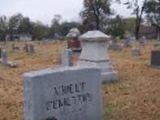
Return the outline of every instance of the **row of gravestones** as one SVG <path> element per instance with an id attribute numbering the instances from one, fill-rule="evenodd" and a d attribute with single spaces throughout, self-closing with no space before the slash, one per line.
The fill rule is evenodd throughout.
<path id="1" fill-rule="evenodd" d="M 140 46 L 145 47 L 143 46 L 147 45 L 148 41 L 144 35 L 139 41 L 136 41 L 134 37 L 128 36 L 126 36 L 123 42 L 119 43 L 121 42 L 117 42 L 117 40 L 113 39 L 109 42 L 108 47 L 108 48 L 113 50 L 116 51 L 121 51 L 124 49 L 122 48 L 128 47 L 132 47 L 131 52 L 132 57 L 139 57 L 141 54 Z"/>
<path id="2" fill-rule="evenodd" d="M 119 43 L 119 41 L 118 43 L 116 39 L 112 38 L 112 41 L 109 42 L 109 48 L 114 50 L 118 50 L 118 51 L 123 49 L 121 48 L 128 47 L 132 47 L 133 45 L 136 41 L 134 37 L 128 36 L 124 38 L 123 42 Z M 148 41 L 144 35 L 138 42 L 140 46 L 145 46 L 148 42 Z"/>
<path id="3" fill-rule="evenodd" d="M 1 63 L 8 66 L 12 68 L 14 68 L 18 67 L 17 63 L 13 62 L 8 60 L 8 56 L 7 49 L 0 47 L 0 63 Z M 33 44 L 29 44 L 27 42 L 23 48 L 24 51 L 28 53 L 35 53 L 34 45 Z M 14 45 L 16 44 L 12 44 L 12 50 L 17 51 L 15 50 L 20 50 L 20 48 L 16 46 Z"/>
<path id="4" fill-rule="evenodd" d="M 57 68 L 53 69 L 48 69 L 32 72 L 26 73 L 23 75 L 24 79 L 24 95 L 25 99 L 24 110 L 24 114 L 25 120 L 102 120 L 102 110 L 101 87 L 102 83 L 114 81 L 118 80 L 117 72 L 114 71 L 110 63 L 108 55 L 106 57 L 107 46 L 106 48 L 106 43 L 109 38 L 110 37 L 99 31 L 90 31 L 79 37 L 82 43 L 82 51 L 79 59 L 76 66 L 72 67 L 69 67 L 70 64 L 68 59 L 61 62 L 63 65 Z M 72 54 L 71 50 L 66 50 L 63 56 L 66 58 Z"/>
<path id="5" fill-rule="evenodd" d="M 33 44 L 29 43 L 25 43 L 24 47 L 23 48 L 24 51 L 28 53 L 35 53 L 35 48 Z M 16 46 L 16 44 L 14 42 L 12 45 L 12 50 L 15 51 L 20 50 L 20 47 Z"/>
<path id="6" fill-rule="evenodd" d="M 131 52 L 132 57 L 137 57 L 141 56 L 141 51 L 140 46 L 145 47 L 143 46 L 147 45 L 148 41 L 144 35 L 138 42 L 137 42 L 134 37 L 131 37 L 129 36 L 125 38 L 124 43 L 120 43 L 122 44 L 116 42 L 116 40 L 112 40 L 109 44 L 109 49 L 116 50 L 116 51 L 120 51 L 125 47 L 132 47 Z M 160 41 L 158 38 L 157 40 L 154 46 L 155 46 L 155 49 L 151 51 L 151 66 L 156 68 L 160 68 Z"/>

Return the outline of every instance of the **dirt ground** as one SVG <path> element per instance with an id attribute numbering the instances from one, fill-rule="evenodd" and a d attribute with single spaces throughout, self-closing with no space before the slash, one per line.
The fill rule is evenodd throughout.
<path id="1" fill-rule="evenodd" d="M 154 49 L 153 42 L 148 45 L 141 48 L 142 56 L 137 58 L 131 57 L 131 53 L 130 48 L 125 48 L 122 52 L 111 51 L 110 49 L 109 53 L 110 57 L 115 68 L 119 74 L 119 79 L 118 83 L 103 85 L 102 88 L 104 120 L 160 120 L 160 69 L 155 69 L 150 66 L 150 52 Z M 23 85 L 22 74 L 29 71 L 42 69 L 50 67 L 50 68 L 54 67 L 59 64 L 60 56 L 59 57 L 60 50 L 65 47 L 65 43 L 45 44 L 40 45 L 36 43 L 36 54 L 28 54 L 22 51 L 14 52 L 10 50 L 9 55 L 10 60 L 15 61 L 20 66 L 17 68 L 9 68 L 0 64 L 0 120 L 23 120 Z"/>

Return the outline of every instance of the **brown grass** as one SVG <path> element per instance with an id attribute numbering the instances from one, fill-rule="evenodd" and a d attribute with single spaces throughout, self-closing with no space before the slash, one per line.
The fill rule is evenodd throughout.
<path id="1" fill-rule="evenodd" d="M 142 49 L 142 56 L 138 58 L 131 57 L 129 48 L 125 49 L 121 52 L 109 51 L 111 59 L 114 61 L 115 68 L 119 71 L 119 77 L 120 78 L 118 82 L 114 84 L 104 85 L 102 89 L 104 114 L 104 119 L 107 120 L 160 120 L 160 70 L 150 67 L 150 52 L 153 48 L 153 43 L 150 44 L 143 48 Z M 59 50 L 64 47 L 65 43 L 61 44 L 60 42 L 55 44 L 41 45 L 36 45 L 36 54 L 29 54 L 22 52 L 9 52 L 10 56 L 10 59 L 18 63 L 19 67 L 14 69 L 6 67 L 7 66 L 0 65 L 0 120 L 22 120 L 23 116 L 23 82 L 21 76 L 24 72 L 41 69 L 49 67 L 55 67 L 59 62 Z"/>

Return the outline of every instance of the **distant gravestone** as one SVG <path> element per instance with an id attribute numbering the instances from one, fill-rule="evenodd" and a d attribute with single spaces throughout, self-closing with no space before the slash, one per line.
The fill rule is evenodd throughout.
<path id="1" fill-rule="evenodd" d="M 35 53 L 35 48 L 33 44 L 30 44 L 29 47 L 29 52 L 31 53 Z"/>
<path id="2" fill-rule="evenodd" d="M 19 47 L 15 45 L 15 43 L 12 44 L 12 49 L 13 51 L 20 50 L 20 48 Z"/>
<path id="3" fill-rule="evenodd" d="M 131 53 L 133 57 L 139 57 L 141 54 L 140 48 L 132 48 L 132 49 Z"/>
<path id="4" fill-rule="evenodd" d="M 71 62 L 72 54 L 72 50 L 70 49 L 66 49 L 62 52 L 61 59 L 61 65 L 64 66 L 72 66 L 72 60 Z"/>
<path id="5" fill-rule="evenodd" d="M 35 53 L 35 49 L 33 44 L 25 43 L 24 48 L 23 48 L 25 52 L 30 53 Z"/>
<path id="6" fill-rule="evenodd" d="M 133 41 L 133 47 L 132 45 L 131 53 L 132 57 L 137 57 L 141 56 L 141 51 L 139 45 L 139 43 L 135 41 L 134 43 Z"/>
<path id="7" fill-rule="evenodd" d="M 17 63 L 13 62 L 8 60 L 8 56 L 7 51 L 6 49 L 2 49 L 1 52 L 1 56 L 0 63 L 1 63 L 12 68 L 14 68 L 18 67 Z"/>
<path id="8" fill-rule="evenodd" d="M 100 90 L 101 89 L 100 82 L 101 77 L 99 69 L 95 68 L 94 68 L 64 67 L 66 68 L 48 69 L 44 70 L 35 72 L 25 73 L 24 76 L 24 82 L 25 90 L 24 88 L 25 102 L 24 110 L 25 114 L 25 120 L 102 120 L 101 111 L 102 110 Z"/>
<path id="9" fill-rule="evenodd" d="M 8 63 L 8 59 L 7 50 L 6 49 L 2 49 L 1 56 L 1 60 L 3 64 L 7 64 Z"/>
<path id="10" fill-rule="evenodd" d="M 122 43 L 111 43 L 113 44 L 109 45 L 109 49 L 116 51 L 122 51 L 122 50 L 124 46 Z"/>
<path id="11" fill-rule="evenodd" d="M 28 48 L 28 44 L 26 42 L 23 48 L 23 49 L 25 52 L 29 52 Z"/>
<path id="12" fill-rule="evenodd" d="M 146 37 L 144 35 L 140 40 L 140 44 L 141 46 L 145 46 L 147 43 L 148 42 Z"/>
<path id="13" fill-rule="evenodd" d="M 0 46 L 0 60 L 1 58 L 2 54 L 1 56 L 2 52 L 2 48 Z"/>

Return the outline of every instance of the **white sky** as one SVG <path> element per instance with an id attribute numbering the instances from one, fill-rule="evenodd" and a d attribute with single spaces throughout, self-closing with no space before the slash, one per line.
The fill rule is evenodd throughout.
<path id="1" fill-rule="evenodd" d="M 71 20 L 78 21 L 79 17 L 79 12 L 82 10 L 83 6 L 83 0 L 0 0 L 0 15 L 5 15 L 9 17 L 10 16 L 16 13 L 21 13 L 25 16 L 31 17 L 29 18 L 34 21 L 39 20 L 46 24 L 50 24 L 51 21 L 55 14 L 61 14 L 59 15 L 63 16 L 63 20 Z M 115 5 L 116 4 L 112 5 L 112 7 L 115 11 L 116 13 L 126 17 L 130 16 L 130 11 L 126 10 L 124 6 L 122 5 Z"/>

